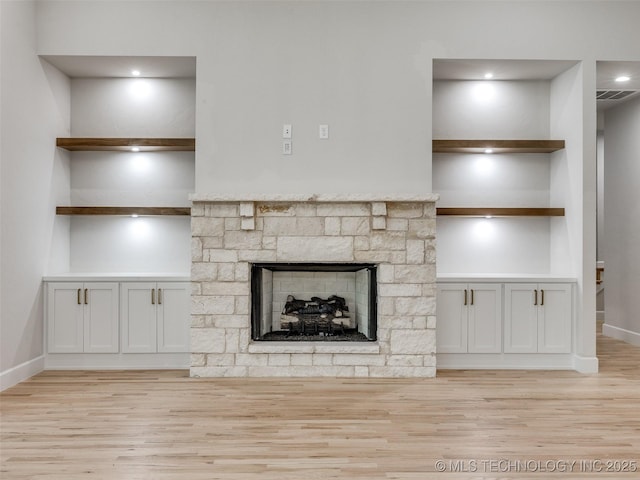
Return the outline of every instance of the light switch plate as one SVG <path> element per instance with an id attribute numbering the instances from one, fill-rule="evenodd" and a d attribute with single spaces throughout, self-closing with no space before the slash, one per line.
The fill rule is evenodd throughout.
<path id="1" fill-rule="evenodd" d="M 292 153 L 292 142 L 289 140 L 285 140 L 287 141 L 283 141 L 282 148 L 283 146 L 283 151 L 281 152 L 285 155 L 291 155 Z"/>
<path id="2" fill-rule="evenodd" d="M 329 125 L 325 124 L 321 124 L 320 126 L 319 124 L 319 138 L 322 139 L 328 139 L 329 137 Z"/>
<path id="3" fill-rule="evenodd" d="M 283 134 L 282 134 L 284 139 L 288 139 L 292 138 L 292 125 L 290 124 L 284 124 L 283 127 Z"/>

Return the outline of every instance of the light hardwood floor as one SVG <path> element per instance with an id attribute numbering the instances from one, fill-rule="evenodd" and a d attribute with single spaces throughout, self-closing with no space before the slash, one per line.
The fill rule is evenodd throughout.
<path id="1" fill-rule="evenodd" d="M 640 349 L 609 338 L 598 338 L 601 373 L 594 375 L 555 371 L 440 371 L 436 379 L 414 380 L 374 379 L 190 379 L 184 371 L 70 372 L 47 371 L 0 394 L 2 432 L 0 479 L 223 479 L 227 480 L 336 479 L 555 479 L 609 479 L 640 478 Z M 615 460 L 636 462 L 637 472 L 615 472 L 626 465 Z"/>

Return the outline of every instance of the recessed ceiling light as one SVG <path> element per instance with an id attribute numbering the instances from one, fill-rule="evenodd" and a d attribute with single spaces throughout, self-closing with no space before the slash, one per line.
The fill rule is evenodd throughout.
<path id="1" fill-rule="evenodd" d="M 141 72 L 138 70 L 132 70 L 131 73 L 132 76 L 140 76 Z"/>
<path id="2" fill-rule="evenodd" d="M 484 78 L 487 79 L 492 79 L 493 77 L 493 73 L 487 72 L 489 73 L 485 73 Z"/>
<path id="3" fill-rule="evenodd" d="M 614 80 L 617 82 L 626 82 L 630 80 L 630 77 L 625 75 L 623 75 L 618 77 Z"/>
<path id="4" fill-rule="evenodd" d="M 131 150 L 133 152 L 139 152 L 140 150 L 140 148 L 138 147 L 132 147 Z"/>
<path id="5" fill-rule="evenodd" d="M 492 216 L 488 215 L 484 217 L 487 219 L 492 219 Z"/>
<path id="6" fill-rule="evenodd" d="M 493 153 L 493 149 L 489 148 L 485 149 L 484 152 L 485 154 L 489 154 Z"/>
<path id="7" fill-rule="evenodd" d="M 135 213 L 130 216 L 133 218 L 138 218 L 138 214 L 135 214 Z"/>

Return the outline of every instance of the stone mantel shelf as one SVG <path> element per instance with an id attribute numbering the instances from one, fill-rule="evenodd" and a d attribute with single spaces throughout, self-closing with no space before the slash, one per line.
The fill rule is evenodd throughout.
<path id="1" fill-rule="evenodd" d="M 226 194 L 222 193 L 216 194 L 212 193 L 204 194 L 196 194 L 189 195 L 189 199 L 193 202 L 316 202 L 339 203 L 362 202 L 393 202 L 410 203 L 435 202 L 439 200 L 439 194 L 382 194 L 378 193 L 364 194 L 355 194 L 351 193 L 343 194 L 278 194 L 232 193 Z"/>

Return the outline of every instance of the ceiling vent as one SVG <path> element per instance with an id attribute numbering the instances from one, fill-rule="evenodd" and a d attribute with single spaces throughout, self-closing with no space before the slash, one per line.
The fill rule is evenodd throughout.
<path id="1" fill-rule="evenodd" d="M 596 96 L 597 100 L 620 100 L 628 98 L 630 96 L 635 94 L 639 92 L 639 90 L 598 90 Z"/>

